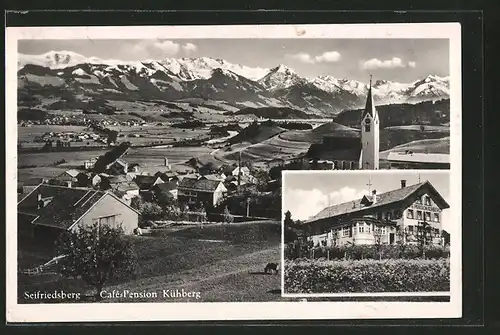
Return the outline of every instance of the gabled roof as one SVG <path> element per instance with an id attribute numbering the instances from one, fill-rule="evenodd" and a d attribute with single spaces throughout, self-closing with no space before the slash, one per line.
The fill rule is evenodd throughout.
<path id="1" fill-rule="evenodd" d="M 140 189 L 150 189 L 157 180 L 160 179 L 161 181 L 161 178 L 157 176 L 141 175 L 137 175 L 135 179 L 134 178 L 135 183 L 139 186 Z"/>
<path id="2" fill-rule="evenodd" d="M 223 181 L 218 181 L 205 179 L 183 178 L 181 182 L 179 183 L 178 188 L 181 189 L 192 190 L 196 191 L 209 192 L 214 192 L 217 188 L 222 182 Z"/>
<path id="3" fill-rule="evenodd" d="M 102 199 L 108 195 L 113 197 L 125 206 L 136 212 L 136 210 L 124 203 L 112 193 L 85 188 L 71 188 L 53 185 L 41 184 L 27 196 L 18 203 L 18 214 L 22 214 L 26 217 L 37 217 L 32 223 L 57 228 L 67 230 L 88 211 Z M 51 199 L 47 205 L 38 209 L 38 198 L 39 194 L 45 199 Z"/>
<path id="4" fill-rule="evenodd" d="M 121 192 L 125 192 L 129 191 L 138 190 L 140 189 L 138 185 L 133 181 L 127 181 L 129 182 L 117 184 L 115 188 L 114 186 L 114 189 Z"/>
<path id="5" fill-rule="evenodd" d="M 88 189 L 80 189 L 64 187 L 52 185 L 42 184 L 33 191 L 18 204 L 18 212 L 38 216 L 34 223 L 63 229 L 67 229 L 106 194 L 105 192 Z M 50 202 L 44 207 L 38 209 L 38 198 L 39 194 L 44 198 L 52 198 Z"/>
<path id="6" fill-rule="evenodd" d="M 430 193 L 434 195 L 433 199 L 441 209 L 449 208 L 448 204 L 437 191 L 430 182 L 426 181 L 425 182 L 413 185 L 412 185 L 376 195 L 377 198 L 376 202 L 368 206 L 361 207 L 362 201 L 373 201 L 373 196 L 364 196 L 363 198 L 331 206 L 324 209 L 310 219 L 305 222 L 310 223 L 325 219 L 338 217 L 347 214 L 361 213 L 380 207 L 404 201 L 419 190 L 426 187 Z"/>
<path id="7" fill-rule="evenodd" d="M 164 183 L 158 184 L 153 187 L 153 191 L 158 192 L 169 192 L 178 188 L 178 186 L 176 182 L 166 182 Z"/>
<path id="8" fill-rule="evenodd" d="M 64 172 L 74 178 L 76 178 L 81 172 L 77 170 L 73 169 L 71 169 Z"/>

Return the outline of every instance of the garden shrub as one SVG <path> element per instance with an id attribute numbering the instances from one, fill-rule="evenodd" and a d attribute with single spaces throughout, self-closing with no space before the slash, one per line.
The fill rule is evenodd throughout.
<path id="1" fill-rule="evenodd" d="M 374 260 L 375 259 L 332 261 L 308 260 L 304 259 L 291 261 L 285 259 L 284 287 L 286 293 L 331 293 L 354 292 L 415 292 L 450 291 L 450 266 L 449 259 L 442 258 L 437 260 L 411 259 L 396 259 Z"/>

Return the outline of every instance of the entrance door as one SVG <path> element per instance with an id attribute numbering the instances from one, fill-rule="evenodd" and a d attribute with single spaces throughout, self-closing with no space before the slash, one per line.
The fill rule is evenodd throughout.
<path id="1" fill-rule="evenodd" d="M 394 235 L 394 233 L 390 233 L 389 236 L 389 242 L 390 244 L 394 244 L 395 233 Z"/>

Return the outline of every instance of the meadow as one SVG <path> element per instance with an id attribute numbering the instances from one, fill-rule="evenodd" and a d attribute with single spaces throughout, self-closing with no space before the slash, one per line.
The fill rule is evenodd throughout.
<path id="1" fill-rule="evenodd" d="M 131 236 L 138 263 L 136 274 L 130 278 L 117 280 L 108 284 L 105 289 L 109 291 L 127 289 L 138 292 L 143 290 L 152 291 L 175 288 L 201 292 L 201 299 L 195 301 L 280 301 L 281 275 L 264 275 L 263 270 L 267 262 L 280 262 L 280 223 L 273 220 L 226 225 L 217 224 L 213 225 L 190 227 L 184 229 L 159 231 L 152 236 Z M 64 278 L 56 274 L 43 274 L 38 276 L 19 275 L 19 300 L 23 303 L 23 291 L 47 291 L 56 289 L 74 292 L 85 292 L 89 297 L 95 292 L 80 280 Z M 55 256 L 53 249 L 26 242 L 19 244 L 18 267 L 22 269 L 33 267 L 42 264 Z M 167 298 L 159 301 L 186 301 L 186 298 Z M 110 299 L 102 302 L 123 302 L 124 300 Z"/>

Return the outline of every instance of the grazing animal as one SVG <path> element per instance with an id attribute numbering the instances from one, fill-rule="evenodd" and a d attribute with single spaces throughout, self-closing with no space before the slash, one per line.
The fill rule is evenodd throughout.
<path id="1" fill-rule="evenodd" d="M 277 263 L 268 263 L 264 269 L 264 273 L 268 274 L 268 273 L 272 274 L 273 273 L 277 274 L 279 270 L 279 264 Z"/>

